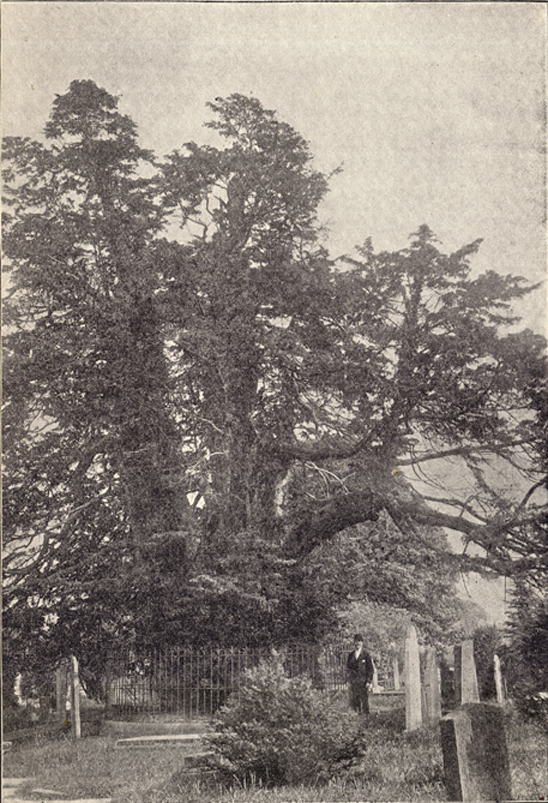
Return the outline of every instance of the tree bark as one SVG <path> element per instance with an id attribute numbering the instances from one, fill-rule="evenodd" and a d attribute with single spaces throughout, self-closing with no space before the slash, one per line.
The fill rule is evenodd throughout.
<path id="1" fill-rule="evenodd" d="M 546 564 L 548 557 L 546 552 L 532 557 L 528 554 L 520 554 L 513 543 L 508 541 L 507 534 L 517 522 L 513 519 L 481 525 L 459 516 L 450 515 L 428 507 L 419 497 L 415 500 L 392 499 L 368 488 L 329 499 L 316 504 L 303 513 L 299 521 L 291 530 L 286 543 L 286 551 L 292 557 L 302 559 L 316 547 L 332 538 L 338 533 L 353 525 L 378 520 L 380 513 L 384 510 L 402 531 L 413 525 L 449 529 L 464 535 L 485 551 L 485 556 L 473 559 L 476 569 L 493 570 L 508 576 L 523 569 Z M 462 558 L 468 562 L 472 559 L 463 554 Z"/>
<path id="2" fill-rule="evenodd" d="M 287 542 L 287 551 L 294 556 L 302 556 L 309 553 L 321 543 L 330 539 L 338 533 L 350 526 L 367 521 L 376 521 L 384 506 L 383 500 L 372 491 L 366 490 L 336 497 L 325 501 L 304 513 L 300 521 L 293 530 Z"/>

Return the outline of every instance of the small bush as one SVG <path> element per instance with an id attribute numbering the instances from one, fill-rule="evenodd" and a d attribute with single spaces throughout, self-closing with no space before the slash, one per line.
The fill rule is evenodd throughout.
<path id="1" fill-rule="evenodd" d="M 359 717 L 355 714 L 348 712 L 346 702 L 314 689 L 310 681 L 300 678 L 288 679 L 280 661 L 275 659 L 264 663 L 248 674 L 238 700 L 230 701 L 220 712 L 214 725 L 215 731 L 207 740 L 217 759 L 216 764 L 226 776 L 242 784 L 252 783 L 271 786 L 287 784 L 314 784 L 325 782 L 358 761 L 363 754 L 363 734 Z"/>

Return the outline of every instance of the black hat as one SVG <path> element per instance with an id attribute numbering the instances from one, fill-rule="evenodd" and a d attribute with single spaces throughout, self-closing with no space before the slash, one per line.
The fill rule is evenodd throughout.
<path id="1" fill-rule="evenodd" d="M 361 633 L 356 633 L 353 640 L 356 641 L 364 641 L 363 637 Z"/>

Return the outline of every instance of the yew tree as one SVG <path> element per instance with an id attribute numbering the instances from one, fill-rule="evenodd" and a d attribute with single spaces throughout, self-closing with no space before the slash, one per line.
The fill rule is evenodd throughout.
<path id="1" fill-rule="evenodd" d="M 326 394 L 323 361 L 343 356 L 332 324 L 343 314 L 334 271 L 321 244 L 316 216 L 317 207 L 327 189 L 326 177 L 312 169 L 307 143 L 287 125 L 278 122 L 273 112 L 265 111 L 258 101 L 236 96 L 210 105 L 219 119 L 209 125 L 229 142 L 224 150 L 188 144 L 184 153 L 173 153 L 164 164 L 165 198 L 180 215 L 186 243 L 173 247 L 166 318 L 171 324 L 168 343 L 179 395 L 178 408 L 186 446 L 188 490 L 204 501 L 211 538 L 258 527 L 263 533 L 279 529 L 275 518 L 277 487 L 285 481 L 294 457 L 284 449 L 310 415 L 309 395 Z"/>
<path id="2" fill-rule="evenodd" d="M 410 610 L 427 622 L 452 605 L 451 584 L 456 570 L 546 573 L 547 551 L 542 516 L 546 479 L 541 459 L 546 391 L 542 337 L 518 331 L 511 305 L 532 289 L 522 278 L 472 271 L 479 240 L 447 255 L 427 226 L 421 226 L 401 251 L 376 253 L 368 240 L 353 256 L 333 261 L 317 214 L 330 178 L 315 170 L 306 140 L 255 99 L 236 95 L 210 103 L 209 144 L 189 143 L 160 162 L 138 146 L 133 122 L 118 112 L 116 98 L 83 80 L 55 100 L 44 143 L 15 138 L 5 143 L 5 248 L 10 298 L 6 301 L 5 430 L 6 617 L 18 639 L 32 632 L 61 634 L 65 643 L 129 641 L 280 640 L 288 636 L 319 637 L 337 605 L 359 597 Z M 466 546 L 459 557 L 447 547 L 447 532 L 461 536 Z"/>
<path id="3" fill-rule="evenodd" d="M 522 277 L 472 273 L 480 239 L 446 255 L 427 226 L 420 226 L 406 249 L 375 254 L 370 241 L 338 263 L 329 259 L 316 218 L 317 207 L 327 189 L 327 179 L 313 171 L 307 143 L 255 100 L 236 95 L 210 105 L 218 118 L 209 125 L 227 142 L 224 150 L 188 143 L 185 152 L 172 154 L 163 166 L 167 202 L 179 213 L 186 242 L 174 248 L 172 286 L 179 294 L 169 343 L 179 391 L 182 429 L 187 438 L 187 489 L 203 504 L 211 538 L 254 528 L 278 534 L 288 556 L 301 558 L 351 525 L 377 520 L 382 511 L 408 535 L 420 526 L 449 528 L 482 549 L 474 563 L 512 572 L 519 566 L 545 565 L 546 551 L 529 550 L 546 480 L 537 458 L 542 437 L 538 407 L 545 394 L 544 339 L 528 331 L 517 332 L 512 304 L 534 289 Z M 504 484 L 523 484 L 522 496 L 513 498 Z M 425 468 L 435 464 L 433 478 Z"/>
<path id="4" fill-rule="evenodd" d="M 125 628 L 128 613 L 142 589 L 151 551 L 158 548 L 150 536 L 179 528 L 182 510 L 169 478 L 179 464 L 178 434 L 168 405 L 170 380 L 156 298 L 161 286 L 161 270 L 155 248 L 165 215 L 153 182 L 154 166 L 151 154 L 138 146 L 134 123 L 117 110 L 117 100 L 90 81 L 74 81 L 65 95 L 57 96 L 41 142 L 9 137 L 4 143 L 4 265 L 9 274 L 5 304 L 3 441 L 5 457 L 4 486 L 4 567 L 6 575 L 5 622 L 12 652 L 43 640 L 56 627 L 55 647 L 64 654 L 87 642 L 91 656 Z M 179 563 L 185 563 L 179 546 Z"/>

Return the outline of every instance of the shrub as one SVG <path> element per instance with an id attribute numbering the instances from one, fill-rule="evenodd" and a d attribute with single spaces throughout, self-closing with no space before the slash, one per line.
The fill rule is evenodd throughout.
<path id="1" fill-rule="evenodd" d="M 302 678 L 288 678 L 279 659 L 275 658 L 248 672 L 239 699 L 230 700 L 220 712 L 214 724 L 215 731 L 207 740 L 217 759 L 215 763 L 225 776 L 244 784 L 251 782 L 270 786 L 288 784 L 312 784 L 325 782 L 358 761 L 363 754 L 363 733 L 360 718 L 347 710 L 346 701 L 314 689 L 310 681 Z"/>
<path id="2" fill-rule="evenodd" d="M 512 596 L 512 604 L 507 631 L 509 643 L 502 657 L 510 696 L 516 703 L 519 709 L 528 717 L 538 721 L 544 727 L 548 727 L 548 701 L 545 696 L 548 692 L 548 599 L 545 592 L 540 591 L 524 579 L 516 581 Z"/>

